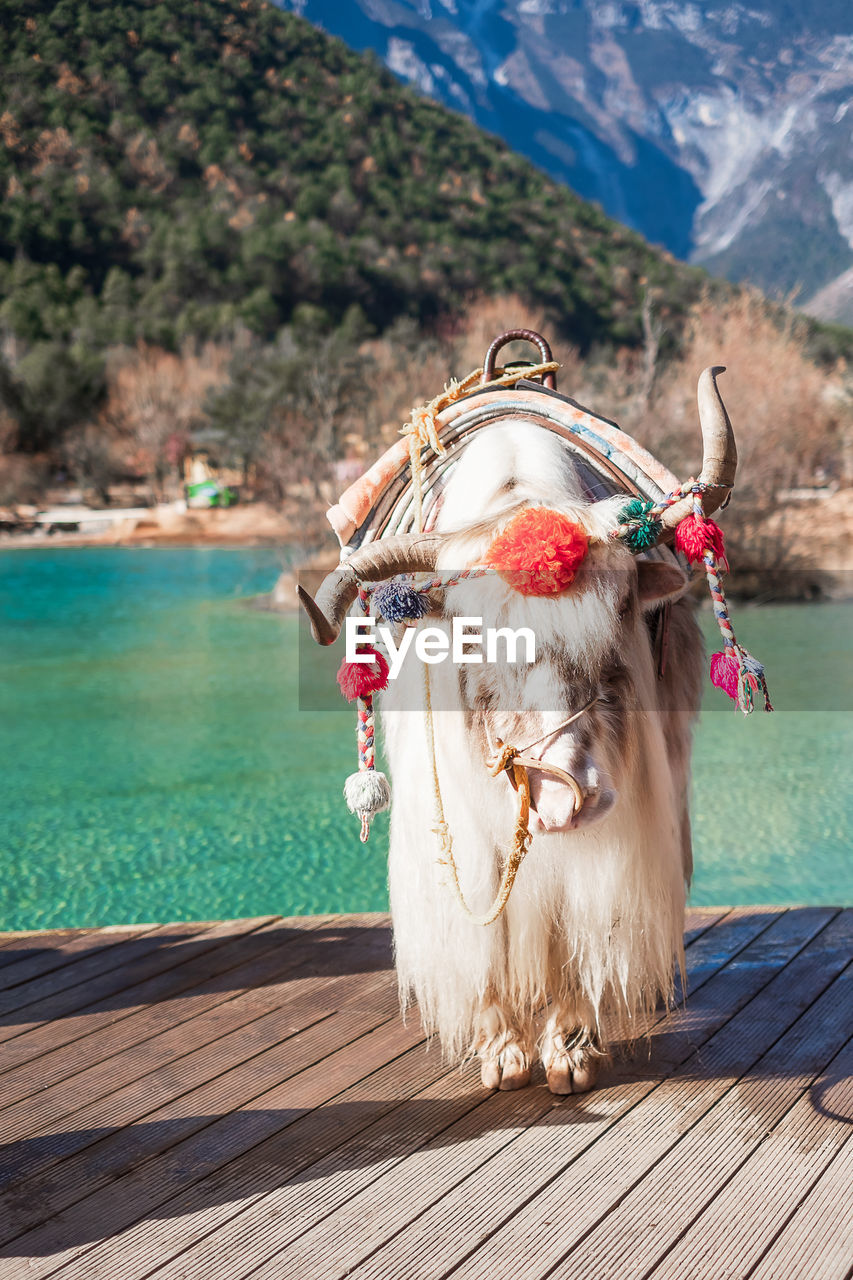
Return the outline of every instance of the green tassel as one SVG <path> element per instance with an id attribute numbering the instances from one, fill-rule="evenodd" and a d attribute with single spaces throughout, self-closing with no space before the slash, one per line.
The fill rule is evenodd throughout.
<path id="1" fill-rule="evenodd" d="M 654 506 L 653 502 L 635 498 L 628 502 L 622 509 L 619 516 L 621 528 L 618 535 L 633 553 L 638 553 L 656 545 L 662 531 L 660 521 L 650 514 Z"/>
<path id="2" fill-rule="evenodd" d="M 621 524 L 626 524 L 645 520 L 652 509 L 653 505 L 652 501 L 646 501 L 640 498 L 634 498 L 627 503 L 621 510 L 619 518 Z"/>

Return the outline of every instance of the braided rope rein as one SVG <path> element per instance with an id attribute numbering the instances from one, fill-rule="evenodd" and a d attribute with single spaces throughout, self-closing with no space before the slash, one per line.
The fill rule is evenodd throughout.
<path id="1" fill-rule="evenodd" d="M 722 566 L 719 557 L 709 545 L 705 551 L 703 558 L 714 614 L 724 641 L 723 659 L 737 665 L 737 704 L 745 716 L 754 710 L 754 694 L 761 689 L 766 713 L 773 711 L 763 666 L 736 640 L 721 579 Z M 701 499 L 702 486 L 693 484 L 693 515 L 700 519 L 703 514 Z"/>
<path id="2" fill-rule="evenodd" d="M 715 618 L 723 639 L 723 652 L 713 655 L 711 662 L 711 681 L 729 695 L 745 716 L 755 710 L 755 693 L 762 692 L 765 712 L 773 712 L 763 665 L 736 639 L 722 582 L 722 574 L 729 569 L 723 549 L 722 531 L 704 515 L 702 494 L 715 486 L 692 478 L 656 503 L 633 500 L 622 511 L 621 522 L 610 536 L 626 543 L 633 551 L 640 551 L 655 544 L 660 533 L 660 517 L 665 510 L 688 495 L 692 495 L 692 519 L 705 536 L 701 554 L 684 552 L 697 563 L 703 563 Z M 676 526 L 676 545 L 679 549 L 679 532 L 689 519 Z"/>
<path id="3" fill-rule="evenodd" d="M 513 765 L 513 776 L 519 796 L 519 810 L 510 853 L 505 863 L 498 892 L 490 909 L 483 916 L 473 913 L 464 899 L 454 854 L 452 835 L 446 820 L 438 772 L 429 666 L 423 663 L 425 717 L 428 753 L 432 777 L 435 818 L 434 832 L 439 842 L 440 854 L 438 865 L 448 868 L 451 886 L 461 908 L 472 921 L 485 926 L 494 922 L 505 909 L 519 868 L 532 840 L 529 830 L 530 793 L 527 771 L 522 765 Z M 486 383 L 482 383 L 483 367 L 475 369 L 459 382 L 451 381 L 441 393 L 426 405 L 413 409 L 410 422 L 402 430 L 408 437 L 413 490 L 415 528 L 423 532 L 422 449 L 428 445 L 436 455 L 446 452 L 439 438 L 436 415 L 479 383 L 482 390 L 515 385 L 519 380 L 555 372 L 561 367 L 557 361 L 549 361 L 511 371 L 505 370 Z M 456 577 L 480 576 L 477 570 Z"/>
<path id="4" fill-rule="evenodd" d="M 375 718 L 373 693 L 361 695 L 357 698 L 357 734 L 358 768 L 361 773 L 375 771 Z M 361 822 L 360 841 L 365 844 L 369 837 L 371 813 L 362 811 L 360 815 Z M 359 586 L 358 602 L 363 614 L 369 613 L 369 595 L 365 587 Z"/>
<path id="5" fill-rule="evenodd" d="M 372 693 L 358 695 L 356 700 L 357 728 L 358 771 L 362 774 L 375 772 L 375 738 L 376 740 L 374 698 Z M 420 595 L 430 590 L 453 585 L 459 581 L 483 576 L 492 571 L 485 568 L 474 568 L 447 575 L 435 575 L 422 581 L 411 575 L 400 575 L 400 578 L 411 582 Z M 371 596 L 380 584 L 370 583 L 359 583 L 357 599 L 358 608 L 364 616 L 369 616 Z M 365 844 L 369 838 L 371 817 L 378 809 L 362 809 L 357 810 L 361 823 L 360 840 Z M 428 731 L 432 735 L 431 710 Z M 428 667 L 424 663 L 424 673 L 428 674 Z M 437 781 L 437 774 L 433 762 L 433 771 Z"/>
<path id="6" fill-rule="evenodd" d="M 482 914 L 473 913 L 465 900 L 453 849 L 453 839 L 446 819 L 438 770 L 429 664 L 423 663 L 423 671 L 426 736 L 432 784 L 435 821 L 433 831 L 439 843 L 438 865 L 448 869 L 450 886 L 463 912 L 475 923 L 485 926 L 497 920 L 507 905 L 520 866 L 533 838 L 529 830 L 530 800 L 530 784 L 526 765 L 513 759 L 521 753 L 511 747 L 504 747 L 498 762 L 489 764 L 493 777 L 506 770 L 519 797 L 519 808 L 514 830 L 512 847 L 504 865 L 497 894 L 489 910 Z M 375 771 L 375 720 L 373 694 L 364 694 L 357 697 L 357 735 L 360 773 Z M 486 567 L 476 567 L 466 570 L 420 579 L 413 575 L 398 575 L 420 594 L 491 574 L 495 571 Z M 360 583 L 357 598 L 358 607 L 365 616 L 369 615 L 371 597 L 379 584 Z M 369 837 L 371 813 L 361 811 L 361 839 L 364 844 Z"/>

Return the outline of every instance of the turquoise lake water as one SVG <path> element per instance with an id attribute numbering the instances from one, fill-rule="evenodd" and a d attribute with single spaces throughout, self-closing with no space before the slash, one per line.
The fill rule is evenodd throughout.
<path id="1" fill-rule="evenodd" d="M 350 707 L 321 712 L 297 711 L 297 621 L 245 607 L 245 598 L 270 589 L 282 567 L 282 555 L 267 549 L 43 549 L 0 552 L 0 751 L 3 801 L 0 846 L 0 929 L 384 909 L 387 818 L 380 816 L 365 847 L 340 795 L 343 779 L 354 767 L 354 717 Z M 695 904 L 853 902 L 853 862 L 849 849 L 853 796 L 849 772 L 853 733 L 853 684 L 850 659 L 853 605 L 736 607 L 737 634 L 767 665 L 777 713 L 743 718 L 720 693 L 709 688 L 694 755 Z"/>

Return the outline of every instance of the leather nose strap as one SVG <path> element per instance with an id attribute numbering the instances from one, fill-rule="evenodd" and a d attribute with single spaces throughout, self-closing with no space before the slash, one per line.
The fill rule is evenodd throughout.
<path id="1" fill-rule="evenodd" d="M 576 813 L 580 812 L 585 800 L 584 794 L 578 782 L 571 774 L 555 765 L 535 757 L 519 754 L 516 749 L 499 743 L 497 755 L 490 764 L 491 771 L 494 777 L 501 771 L 505 771 L 513 789 L 517 790 L 517 782 L 513 766 L 519 766 L 526 770 L 534 769 L 551 775 L 570 787 L 574 795 Z"/>
<path id="2" fill-rule="evenodd" d="M 521 766 L 528 770 L 533 769 L 552 775 L 565 784 L 569 786 L 574 794 L 575 802 L 575 813 L 580 812 L 585 800 L 584 794 L 576 779 L 569 773 L 557 766 L 531 756 L 517 755 L 514 759 L 513 764 Z M 506 771 L 514 785 L 513 778 L 509 770 Z"/>

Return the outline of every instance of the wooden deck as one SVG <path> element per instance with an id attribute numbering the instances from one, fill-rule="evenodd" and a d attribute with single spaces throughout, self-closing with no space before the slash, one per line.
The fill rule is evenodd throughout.
<path id="1" fill-rule="evenodd" d="M 650 1048 L 609 1068 L 600 1089 L 586 1096 L 555 1100 L 540 1082 L 517 1093 L 491 1093 L 480 1087 L 476 1065 L 447 1070 L 435 1049 L 426 1052 L 416 1016 L 404 1026 L 398 1016 L 386 918 L 372 916 L 246 921 L 0 936 L 0 1278 L 61 1276 L 63 1280 L 242 1280 L 330 1280 L 345 1276 L 379 1280 L 588 1278 L 840 1280 L 853 1272 L 852 910 L 747 908 L 691 912 L 688 921 L 689 999 L 685 1010 L 651 1027 Z"/>

